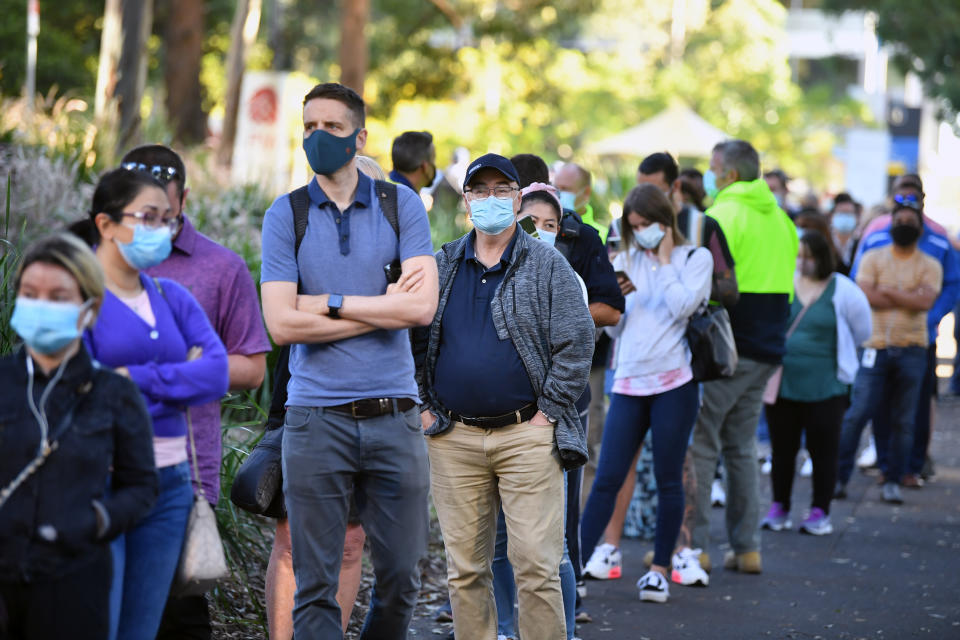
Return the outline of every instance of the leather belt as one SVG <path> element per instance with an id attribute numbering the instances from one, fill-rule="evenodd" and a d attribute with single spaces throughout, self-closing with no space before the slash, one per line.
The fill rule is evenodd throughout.
<path id="1" fill-rule="evenodd" d="M 482 428 L 499 428 L 528 421 L 537 413 L 538 409 L 536 403 L 531 403 L 516 411 L 497 416 L 487 417 L 474 417 L 462 416 L 452 412 L 448 412 L 449 417 L 454 421 L 460 422 L 467 425 Z"/>
<path id="2" fill-rule="evenodd" d="M 397 412 L 404 412 L 416 406 L 416 402 L 407 398 L 396 399 L 392 398 L 367 398 L 339 405 L 324 407 L 324 410 L 348 415 L 356 419 L 371 418 L 393 413 L 395 405 Z"/>

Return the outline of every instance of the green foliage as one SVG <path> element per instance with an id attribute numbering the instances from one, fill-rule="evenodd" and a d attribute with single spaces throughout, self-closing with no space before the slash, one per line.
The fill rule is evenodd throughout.
<path id="1" fill-rule="evenodd" d="M 877 14 L 877 33 L 881 41 L 899 47 L 894 61 L 902 71 L 914 71 L 924 82 L 926 92 L 941 101 L 942 118 L 953 124 L 955 130 L 960 134 L 960 122 L 957 118 L 960 111 L 960 4 L 955 0 L 928 0 L 907 5 L 897 0 L 823 0 L 823 9 L 838 13 L 851 10 L 866 10 Z"/>
<path id="2" fill-rule="evenodd" d="M 10 328 L 10 318 L 15 307 L 16 293 L 13 283 L 16 271 L 23 249 L 23 242 L 11 240 L 11 226 L 12 218 L 10 202 L 11 192 L 11 180 L 8 175 L 6 183 L 2 236 L 0 236 L 0 356 L 8 355 L 12 352 L 18 339 L 15 332 Z"/>
<path id="3" fill-rule="evenodd" d="M 223 455 L 221 467 L 221 494 L 216 510 L 218 525 L 231 573 L 230 581 L 218 586 L 213 593 L 213 602 L 219 620 L 231 624 L 258 628 L 265 636 L 267 632 L 265 604 L 263 600 L 263 584 L 266 560 L 269 556 L 272 543 L 272 526 L 267 519 L 254 516 L 239 509 L 229 499 L 233 479 L 243 461 L 262 436 L 262 426 L 269 403 L 270 382 L 266 380 L 260 389 L 253 393 L 232 394 L 222 402 L 222 426 Z"/>
<path id="4" fill-rule="evenodd" d="M 38 40 L 37 73 L 37 91 L 44 95 L 57 86 L 62 91 L 75 91 L 82 95 L 92 95 L 95 88 L 103 3 L 92 3 L 87 0 L 57 0 L 57 2 L 42 2 Z M 5 17 L 0 23 L 0 90 L 4 95 L 21 95 L 26 75 L 26 2 L 22 0 L 0 0 L 0 14 Z"/>

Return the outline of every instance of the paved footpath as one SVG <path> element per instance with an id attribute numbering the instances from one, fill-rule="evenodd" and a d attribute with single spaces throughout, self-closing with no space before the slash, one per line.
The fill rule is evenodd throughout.
<path id="1" fill-rule="evenodd" d="M 710 554 L 715 566 L 708 589 L 671 585 L 671 598 L 667 604 L 640 603 L 634 583 L 644 572 L 642 557 L 653 543 L 625 539 L 622 548 L 624 555 L 624 578 L 611 581 L 588 581 L 588 595 L 584 602 L 595 622 L 578 626 L 577 635 L 584 640 L 619 640 L 788 638 L 792 639 L 927 638 L 960 640 L 960 400 L 948 397 L 937 404 L 938 418 L 931 448 L 937 475 L 921 490 L 903 489 L 905 502 L 901 507 L 882 503 L 874 476 L 856 472 L 848 488 L 849 499 L 833 502 L 832 515 L 835 533 L 824 537 L 802 535 L 797 532 L 762 532 L 763 575 L 743 575 L 722 569 L 722 557 L 727 548 L 722 509 L 713 509 Z M 802 519 L 810 497 L 810 479 L 796 477 L 793 516 L 795 524 Z M 410 637 L 445 637 L 451 628 L 420 617 Z M 764 514 L 770 502 L 770 477 L 762 478 Z"/>

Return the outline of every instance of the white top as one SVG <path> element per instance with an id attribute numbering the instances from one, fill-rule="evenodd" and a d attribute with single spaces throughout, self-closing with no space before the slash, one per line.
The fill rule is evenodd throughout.
<path id="1" fill-rule="evenodd" d="M 689 319 L 709 298 L 713 267 L 713 258 L 708 249 L 682 245 L 672 251 L 670 264 L 663 265 L 649 252 L 630 247 L 629 252 L 621 252 L 614 260 L 614 269 L 625 271 L 636 289 L 626 297 L 626 309 L 617 325 L 605 328 L 610 336 L 618 339 L 614 361 L 615 379 L 645 376 L 689 367 L 691 357 L 685 335 Z"/>

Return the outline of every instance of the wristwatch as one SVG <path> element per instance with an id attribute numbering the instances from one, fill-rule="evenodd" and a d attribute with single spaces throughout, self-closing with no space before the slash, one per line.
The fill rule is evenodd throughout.
<path id="1" fill-rule="evenodd" d="M 343 294 L 331 294 L 328 299 L 327 305 L 328 307 L 328 316 L 335 319 L 341 318 L 339 313 L 343 303 Z"/>

